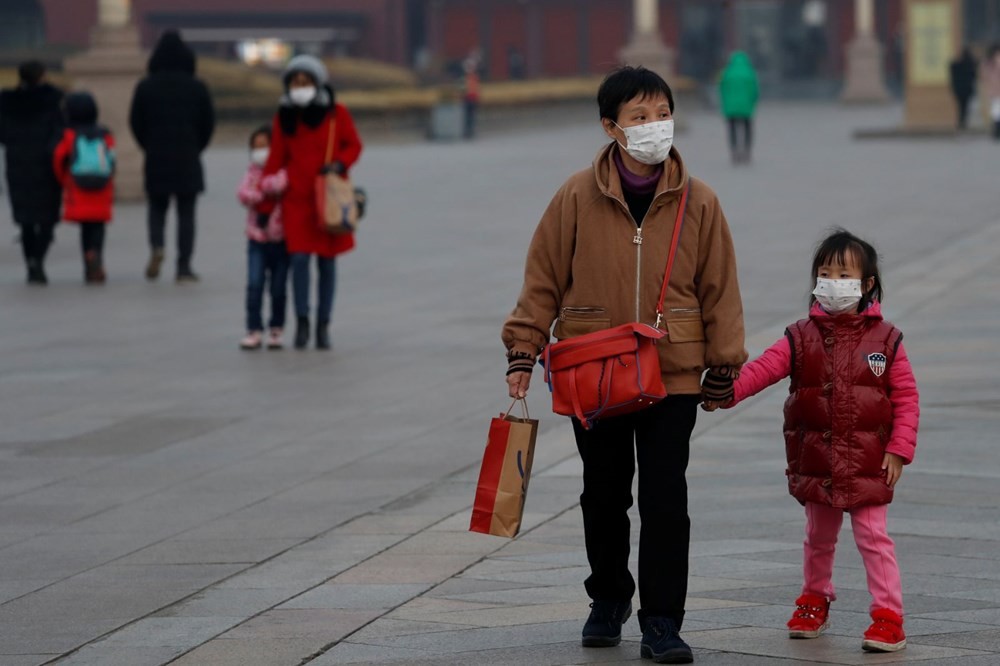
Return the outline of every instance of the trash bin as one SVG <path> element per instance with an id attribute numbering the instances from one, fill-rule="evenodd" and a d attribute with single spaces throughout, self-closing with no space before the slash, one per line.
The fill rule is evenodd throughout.
<path id="1" fill-rule="evenodd" d="M 464 105 L 459 101 L 443 101 L 436 104 L 431 111 L 430 125 L 428 133 L 430 140 L 451 141 L 462 139 L 464 130 Z"/>

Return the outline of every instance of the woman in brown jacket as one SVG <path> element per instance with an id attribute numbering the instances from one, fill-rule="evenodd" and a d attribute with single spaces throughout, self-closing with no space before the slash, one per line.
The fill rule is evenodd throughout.
<path id="1" fill-rule="evenodd" d="M 661 663 L 689 663 L 693 658 L 689 647 L 679 636 L 686 598 L 690 523 L 687 510 L 686 468 L 698 401 L 729 399 L 734 374 L 746 359 L 741 298 L 731 235 L 716 195 L 705 183 L 690 177 L 678 151 L 672 147 L 674 102 L 670 88 L 660 76 L 643 68 L 624 67 L 608 75 L 597 94 L 602 126 L 610 141 L 599 152 L 592 166 L 572 176 L 558 191 L 540 221 L 529 248 L 522 291 L 501 335 L 508 352 L 507 381 L 512 398 L 526 395 L 536 358 L 552 336 L 564 339 L 636 321 L 653 324 L 672 233 L 682 193 L 690 182 L 689 200 L 665 305 L 664 338 L 658 346 L 667 398 L 641 412 L 600 420 L 589 431 L 573 418 L 577 446 L 584 464 L 584 489 L 581 498 L 587 552 L 592 572 L 585 583 L 593 608 L 583 630 L 584 647 L 617 646 L 636 586 L 629 569 L 631 485 L 637 462 L 639 472 L 640 554 L 638 579 L 643 656 Z"/>

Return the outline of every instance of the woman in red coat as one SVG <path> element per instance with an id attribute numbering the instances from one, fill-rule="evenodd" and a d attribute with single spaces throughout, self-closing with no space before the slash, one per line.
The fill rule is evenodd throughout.
<path id="1" fill-rule="evenodd" d="M 322 228 L 316 201 L 316 178 L 325 166 L 345 176 L 361 154 L 362 146 L 352 118 L 345 107 L 335 102 L 334 92 L 328 83 L 328 73 L 322 62 L 314 57 L 301 54 L 290 61 L 284 73 L 285 93 L 274 121 L 272 144 L 262 186 L 267 189 L 268 176 L 285 169 L 288 183 L 282 199 L 287 249 L 290 255 L 297 324 L 294 344 L 297 349 L 305 349 L 309 339 L 310 256 L 316 255 L 318 275 L 318 302 L 316 314 L 316 349 L 330 349 L 329 329 L 335 286 L 335 257 L 354 248 L 354 235 L 332 235 Z M 332 153 L 327 166 L 328 148 Z"/>
<path id="2" fill-rule="evenodd" d="M 106 278 L 102 257 L 106 224 L 111 221 L 113 201 L 114 139 L 107 129 L 97 124 L 98 111 L 96 103 L 90 93 L 78 92 L 67 96 L 65 106 L 68 126 L 54 152 L 53 159 L 54 172 L 63 189 L 63 219 L 80 224 L 86 284 L 103 284 Z"/>

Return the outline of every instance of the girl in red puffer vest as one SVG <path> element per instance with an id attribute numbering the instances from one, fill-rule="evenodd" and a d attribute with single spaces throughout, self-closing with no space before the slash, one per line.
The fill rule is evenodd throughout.
<path id="1" fill-rule="evenodd" d="M 93 97 L 84 91 L 68 95 L 65 102 L 67 127 L 53 154 L 53 168 L 57 179 L 63 188 L 63 219 L 80 224 L 86 284 L 103 284 L 106 278 L 103 262 L 105 227 L 111 220 L 114 194 L 113 180 L 115 159 L 113 137 L 107 129 L 97 124 L 98 109 Z"/>
<path id="2" fill-rule="evenodd" d="M 787 327 L 785 336 L 744 368 L 735 382 L 733 400 L 721 406 L 730 407 L 790 375 L 790 395 L 786 401 L 784 429 L 789 492 L 805 506 L 804 585 L 788 627 L 790 638 L 817 638 L 826 628 L 830 602 L 836 599 L 832 578 L 834 552 L 844 513 L 850 513 L 855 541 L 864 561 L 871 599 L 872 622 L 861 644 L 866 651 L 889 652 L 905 648 L 901 584 L 893 543 L 887 533 L 886 514 L 904 465 L 911 463 L 916 447 L 919 413 L 917 385 L 898 330 L 881 316 L 882 289 L 875 249 L 868 243 L 840 229 L 821 242 L 813 260 L 815 283 L 809 317 Z M 706 401 L 705 408 L 710 411 L 721 405 Z"/>

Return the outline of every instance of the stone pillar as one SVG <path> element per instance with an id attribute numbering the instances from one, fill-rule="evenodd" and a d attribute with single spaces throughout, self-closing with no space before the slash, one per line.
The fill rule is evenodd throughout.
<path id="1" fill-rule="evenodd" d="M 951 61 L 959 51 L 963 34 L 962 5 L 961 0 L 904 0 L 904 21 L 906 37 L 905 92 L 905 125 L 907 129 L 920 130 L 954 130 L 956 121 L 954 100 L 950 90 L 949 67 Z"/>
<path id="2" fill-rule="evenodd" d="M 844 102 L 853 103 L 884 103 L 890 99 L 884 82 L 883 49 L 874 32 L 874 7 L 873 0 L 855 0 L 855 31 L 854 38 L 847 46 L 847 64 L 844 89 L 841 97 Z"/>
<path id="3" fill-rule="evenodd" d="M 145 72 L 146 57 L 141 48 L 138 30 L 131 21 L 129 0 L 99 0 L 99 22 L 92 32 L 89 50 L 65 60 L 64 69 L 73 81 L 74 89 L 87 91 L 94 95 L 98 105 L 100 122 L 109 128 L 115 136 L 117 164 L 115 183 L 116 198 L 125 201 L 141 200 L 144 196 L 142 165 L 142 156 L 129 130 L 128 116 L 132 95 L 137 82 Z"/>
<path id="4" fill-rule="evenodd" d="M 633 0 L 633 11 L 634 25 L 632 39 L 620 53 L 620 59 L 624 64 L 641 65 L 659 74 L 669 82 L 674 73 L 673 51 L 664 44 L 659 33 L 659 0 Z"/>

